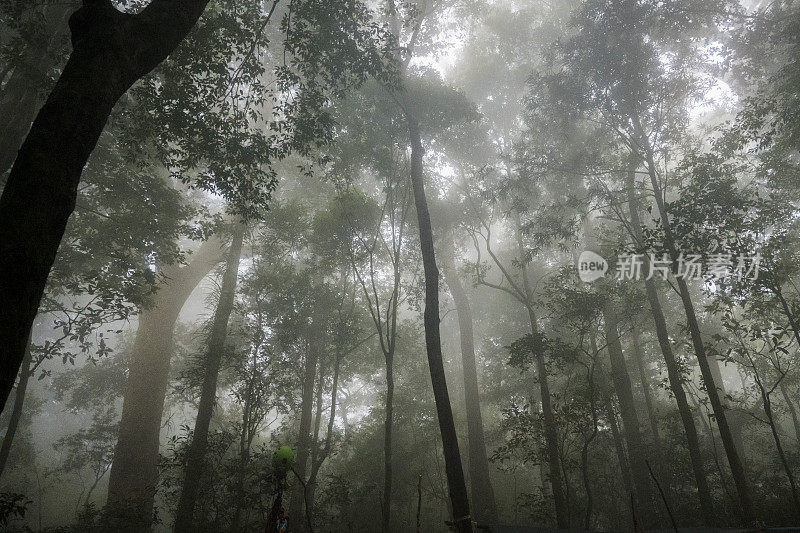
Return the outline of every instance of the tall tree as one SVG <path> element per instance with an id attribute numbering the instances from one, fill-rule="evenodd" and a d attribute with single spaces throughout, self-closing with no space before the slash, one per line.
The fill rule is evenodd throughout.
<path id="1" fill-rule="evenodd" d="M 198 488 L 203 470 L 207 449 L 209 428 L 216 400 L 218 377 L 225 349 L 225 340 L 227 335 L 228 325 L 233 306 L 238 276 L 238 271 L 245 230 L 245 225 L 239 222 L 234 230 L 231 244 L 227 253 L 227 259 L 220 289 L 219 301 L 214 316 L 209 337 L 207 356 L 204 361 L 204 374 L 197 416 L 187 457 L 186 472 L 176 517 L 175 531 L 190 531 L 194 528 L 193 517 Z"/>
<path id="2" fill-rule="evenodd" d="M 139 79 L 155 67 L 179 44 L 194 25 L 206 7 L 207 0 L 155 0 L 137 14 L 119 12 L 109 0 L 84 0 L 83 6 L 70 17 L 73 50 L 56 84 L 36 118 L 16 158 L 0 198 L 0 287 L 8 302 L 0 313 L 0 403 L 4 406 L 23 358 L 28 336 L 69 217 L 73 210 L 81 173 L 117 100 Z"/>
<path id="3" fill-rule="evenodd" d="M 454 526 L 457 531 L 469 532 L 474 530 L 469 501 L 443 363 L 440 331 L 439 308 L 439 271 L 436 263 L 433 230 L 425 191 L 423 157 L 425 152 L 420 131 L 420 109 L 418 103 L 413 101 L 408 90 L 407 69 L 420 28 L 425 21 L 425 17 L 435 12 L 436 5 L 432 5 L 412 14 L 409 21 L 416 29 L 408 39 L 407 57 L 402 60 L 399 87 L 395 97 L 404 117 L 407 126 L 410 149 L 410 178 L 416 211 L 425 283 L 425 307 L 423 319 L 428 362 L 442 441 L 450 500 Z M 390 0 L 388 10 L 395 36 L 400 41 L 400 26 L 401 16 L 394 1 Z"/>
<path id="4" fill-rule="evenodd" d="M 511 211 L 515 245 L 514 256 L 519 269 L 519 280 L 503 262 L 492 247 L 492 224 L 481 217 L 478 213 L 479 227 L 471 229 L 478 255 L 475 267 L 477 282 L 488 287 L 505 292 L 515 298 L 523 307 L 526 313 L 531 337 L 538 338 L 541 334 L 535 304 L 537 296 L 530 281 L 528 270 L 529 260 L 522 234 L 521 219 L 517 211 Z M 569 511 L 566 498 L 559 445 L 558 430 L 550 385 L 547 361 L 543 351 L 535 351 L 534 359 L 541 403 L 549 482 L 553 498 L 556 521 L 559 528 L 569 528 Z M 484 247 L 493 264 L 501 273 L 500 282 L 493 282 L 489 280 L 481 263 L 481 246 Z M 483 239 L 482 244 L 477 239 Z"/>
<path id="5" fill-rule="evenodd" d="M 643 266 L 648 273 L 645 280 L 645 287 L 651 314 L 652 314 L 660 349 L 666 365 L 670 389 L 675 399 L 681 419 L 692 466 L 701 512 L 708 524 L 714 522 L 714 508 L 694 419 L 684 388 L 684 376 L 674 355 L 661 303 L 658 294 L 655 281 L 650 274 L 652 267 L 646 255 Z M 641 247 L 644 239 L 641 219 L 639 213 L 639 199 L 636 193 L 634 171 L 627 171 L 626 184 L 628 206 L 634 243 Z"/>
<path id="6" fill-rule="evenodd" d="M 647 464 L 647 450 L 641 434 L 641 429 L 633 395 L 631 381 L 622 349 L 617 317 L 613 302 L 608 302 L 603 311 L 605 327 L 606 343 L 609 355 L 612 381 L 619 401 L 621 415 L 623 422 L 623 427 L 635 490 L 634 499 L 641 508 L 637 511 L 644 518 L 644 522 L 655 521 L 654 505 Z"/>
<path id="7" fill-rule="evenodd" d="M 209 63 L 204 80 L 210 79 L 211 91 L 203 84 L 181 84 L 178 94 L 190 93 L 205 107 L 213 101 L 226 120 L 209 124 L 218 135 L 198 136 L 191 126 L 205 122 L 179 121 L 175 129 L 158 128 L 156 151 L 163 155 L 176 146 L 190 146 L 199 153 L 169 154 L 170 166 L 180 172 L 191 170 L 200 175 L 181 174 L 180 179 L 226 195 L 236 210 L 254 216 L 267 204 L 276 179 L 268 164 L 296 150 L 305 153 L 313 146 L 330 139 L 331 122 L 328 107 L 329 98 L 359 84 L 370 74 L 388 80 L 386 30 L 373 22 L 371 12 L 360 2 L 338 2 L 321 6 L 313 2 L 294 2 L 283 18 L 286 52 L 276 70 L 276 91 L 266 89 L 259 79 L 268 67 L 254 51 L 269 40 L 263 35 L 279 1 L 275 0 L 270 5 L 248 4 L 242 9 L 221 10 L 212 14 L 210 25 L 244 25 L 244 29 L 216 42 L 229 50 L 226 55 L 214 50 L 201 58 Z M 69 19 L 74 50 L 18 153 L 0 200 L 0 277 L 10 305 L 0 313 L 0 404 L 4 405 L 24 354 L 24 346 L 67 222 L 74 206 L 82 171 L 117 101 L 132 85 L 156 67 L 184 40 L 203 12 L 208 0 L 154 0 L 136 14 L 118 11 L 110 0 L 84 0 L 82 7 Z M 277 102 L 276 111 L 269 120 L 253 109 Z M 146 84 L 142 99 L 164 87 L 165 78 L 159 83 Z M 254 91 L 230 91 L 241 82 L 248 82 Z M 200 166 L 196 156 L 207 151 L 213 154 Z M 211 150 L 220 138 L 225 139 L 224 150 Z M 219 60 L 224 60 L 230 68 L 219 69 Z M 241 38 L 253 46 L 238 46 Z M 187 136 L 175 140 L 174 131 Z M 277 92 L 290 96 L 278 99 Z M 192 52 L 208 51 L 202 46 Z M 234 166 L 239 172 L 225 172 Z"/>
<path id="8" fill-rule="evenodd" d="M 497 518 L 497 511 L 494 494 L 489 474 L 489 466 L 487 458 L 480 398 L 474 340 L 472 312 L 468 295 L 460 279 L 455 265 L 453 246 L 450 241 L 453 235 L 444 235 L 443 273 L 455 305 L 458 319 L 463 372 L 465 401 L 467 421 L 470 483 L 470 491 L 476 518 L 479 523 L 493 523 Z"/>
<path id="9" fill-rule="evenodd" d="M 139 314 L 139 323 L 132 349 L 132 358 L 124 394 L 118 439 L 109 481 L 108 507 L 114 521 L 120 519 L 149 528 L 158 478 L 158 452 L 162 415 L 169 379 L 169 371 L 172 352 L 174 327 L 180 312 L 189 296 L 200 282 L 224 257 L 223 242 L 217 237 L 212 237 L 201 245 L 184 267 L 176 264 L 165 266 L 160 273 L 160 285 L 153 304 Z"/>

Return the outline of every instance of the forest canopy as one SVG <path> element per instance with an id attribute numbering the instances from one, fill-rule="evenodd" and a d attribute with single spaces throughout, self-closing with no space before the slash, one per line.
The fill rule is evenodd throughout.
<path id="1" fill-rule="evenodd" d="M 0 528 L 9 531 L 333 532 L 750 530 L 800 525 L 800 3 L 792 0 L 37 0 L 0 0 Z"/>

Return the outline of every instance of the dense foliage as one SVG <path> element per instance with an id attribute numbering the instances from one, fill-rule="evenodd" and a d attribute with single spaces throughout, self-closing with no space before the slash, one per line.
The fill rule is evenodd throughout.
<path id="1" fill-rule="evenodd" d="M 800 248 L 798 159 L 800 155 L 800 3 L 790 0 L 757 3 L 731 0 L 410 1 L 212 0 L 184 41 L 119 99 L 81 176 L 74 210 L 53 265 L 14 389 L 0 419 L 0 526 L 11 531 L 263 531 L 283 502 L 290 531 L 444 531 L 473 521 L 489 529 L 507 526 L 612 530 L 636 528 L 789 526 L 800 524 Z M 5 185 L 18 149 L 70 53 L 68 18 L 78 2 L 0 0 L 0 188 Z M 458 492 L 440 387 L 429 359 L 434 336 L 426 321 L 426 229 L 414 183 L 421 162 L 439 273 L 439 316 L 447 386 L 471 507 L 470 517 L 451 516 Z M 605 260 L 607 272 L 584 281 L 587 250 Z M 286 444 L 294 450 L 292 471 L 276 468 L 272 452 Z M 137 14 L 150 2 L 113 1 L 120 13 Z"/>

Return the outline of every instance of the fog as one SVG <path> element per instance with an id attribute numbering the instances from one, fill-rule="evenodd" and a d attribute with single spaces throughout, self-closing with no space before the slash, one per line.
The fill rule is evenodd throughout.
<path id="1" fill-rule="evenodd" d="M 764 2 L 717 0 L 410 1 L 44 0 L 34 3 L 0 0 L 0 388 L 0 527 L 8 531 L 387 532 L 745 530 L 800 525 L 800 240 L 798 236 L 800 120 L 800 5 L 791 0 Z"/>

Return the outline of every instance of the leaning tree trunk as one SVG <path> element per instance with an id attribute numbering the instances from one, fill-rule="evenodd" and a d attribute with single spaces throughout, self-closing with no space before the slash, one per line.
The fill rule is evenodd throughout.
<path id="1" fill-rule="evenodd" d="M 163 277 L 152 307 L 141 312 L 125 389 L 118 438 L 109 480 L 108 505 L 110 513 L 125 512 L 126 519 L 148 527 L 151 521 L 155 490 L 158 479 L 158 455 L 161 421 L 169 378 L 170 361 L 173 350 L 173 330 L 179 314 L 188 297 L 199 283 L 221 259 L 222 243 L 217 237 L 212 237 L 193 254 L 191 262 L 183 267 L 171 265 L 163 269 Z"/>
<path id="2" fill-rule="evenodd" d="M 204 376 L 196 421 L 191 443 L 187 455 L 186 469 L 181 496 L 176 515 L 175 532 L 185 532 L 193 530 L 193 516 L 201 478 L 205 469 L 205 458 L 207 451 L 209 428 L 215 404 L 219 371 L 224 353 L 229 319 L 232 312 L 238 276 L 238 270 L 246 225 L 239 223 L 235 228 L 232 242 L 229 251 L 220 291 L 219 301 L 215 313 L 209 340 L 207 356 L 204 361 Z"/>
<path id="3" fill-rule="evenodd" d="M 497 517 L 497 510 L 490 478 L 481 410 L 474 342 L 472 313 L 469 300 L 456 270 L 452 254 L 445 255 L 444 276 L 455 304 L 459 325 L 467 421 L 469 464 L 471 494 L 477 522 L 494 522 Z"/>
<path id="4" fill-rule="evenodd" d="M 0 479 L 5 470 L 12 445 L 22 416 L 24 401 L 26 395 L 28 382 L 32 372 L 31 367 L 32 357 L 31 353 L 30 340 L 21 366 L 14 401 L 7 429 L 0 448 Z"/>
<path id="5" fill-rule="evenodd" d="M 763 401 L 763 406 L 771 431 L 776 447 L 777 452 L 790 486 L 796 519 L 800 519 L 800 498 L 796 481 L 779 436 L 779 432 L 774 419 L 770 395 L 759 380 L 758 385 Z"/>
<path id="6" fill-rule="evenodd" d="M 745 524 L 750 525 L 755 523 L 753 504 L 746 473 L 735 444 L 735 440 L 729 423 L 727 410 L 722 398 L 703 342 L 699 324 L 686 280 L 679 276 L 676 281 L 683 306 L 692 343 L 701 373 L 717 424 L 737 491 L 741 515 Z M 656 168 L 653 151 L 648 139 L 642 132 L 637 119 L 636 123 L 644 150 L 643 155 L 656 201 L 664 234 L 665 245 L 673 262 L 677 263 L 678 253 L 656 173 Z"/>
<path id="7" fill-rule="evenodd" d="M 711 526 L 715 521 L 714 508 L 700 447 L 696 426 L 683 384 L 683 376 L 673 352 L 665 319 L 655 283 L 652 278 L 645 280 L 645 287 L 659 345 L 666 364 L 670 389 L 675 399 L 681 419 L 696 485 L 701 513 L 706 524 Z M 643 242 L 642 225 L 640 217 L 638 200 L 634 190 L 635 182 L 635 174 L 632 170 L 627 173 L 626 187 L 628 191 L 628 204 L 633 232 L 633 237 L 639 247 Z M 643 258 L 645 271 L 649 273 L 650 269 L 649 257 L 645 254 Z"/>
<path id="8" fill-rule="evenodd" d="M 17 156 L 0 199 L 0 292 L 4 299 L 0 312 L 0 408 L 4 407 L 18 373 L 34 318 L 69 217 L 74 209 L 81 173 L 115 104 L 131 85 L 154 68 L 180 43 L 202 14 L 208 0 L 153 0 L 138 14 L 124 14 L 115 9 L 110 0 L 83 0 L 83 7 L 70 17 L 73 51 L 52 91 L 37 116 Z"/>
<path id="9" fill-rule="evenodd" d="M 625 505 L 629 504 L 627 496 L 633 492 L 633 485 L 630 466 L 617 420 L 617 416 L 614 407 L 608 384 L 604 382 L 603 399 L 606 410 L 606 415 L 610 426 L 615 447 L 615 450 L 620 468 L 622 481 L 626 491 L 626 495 L 622 499 Z"/>
<path id="10" fill-rule="evenodd" d="M 422 159 L 424 152 L 421 140 L 418 121 L 406 101 L 404 107 L 409 133 L 411 148 L 411 179 L 418 222 L 425 283 L 425 299 L 424 324 L 427 355 L 443 448 L 450 500 L 456 531 L 472 533 L 474 529 L 458 443 L 443 363 L 440 333 L 439 306 L 439 273 L 436 263 L 432 227 L 424 188 Z"/>
<path id="11" fill-rule="evenodd" d="M 568 507 L 563 486 L 561 472 L 561 461 L 559 451 L 557 426 L 551 400 L 547 368 L 543 354 L 537 353 L 535 357 L 537 375 L 539 384 L 545 435 L 545 441 L 548 460 L 549 480 L 553 495 L 558 529 L 565 529 L 569 527 L 569 518 Z M 528 312 L 531 329 L 534 334 L 539 331 L 533 311 L 529 307 Z"/>
<path id="12" fill-rule="evenodd" d="M 634 499 L 639 506 L 641 516 L 646 520 L 655 521 L 655 511 L 647 464 L 647 451 L 642 438 L 629 375 L 620 342 L 616 316 L 611 304 L 607 304 L 603 312 L 606 340 L 610 361 L 612 382 L 617 394 L 631 469 L 634 486 L 636 490 Z"/>

